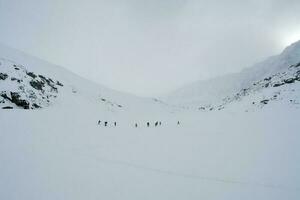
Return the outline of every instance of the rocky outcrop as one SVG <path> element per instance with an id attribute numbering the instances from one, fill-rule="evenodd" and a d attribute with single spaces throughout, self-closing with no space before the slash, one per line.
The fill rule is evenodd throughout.
<path id="1" fill-rule="evenodd" d="M 57 80 L 55 80 L 44 75 L 34 73 L 36 72 L 28 71 L 23 65 L 17 65 L 7 60 L 2 60 L 2 65 L 0 69 L 0 80 L 5 82 L 5 84 L 0 85 L 0 104 L 2 109 L 18 108 L 25 109 L 37 109 L 45 107 L 50 105 L 53 100 L 57 97 L 58 89 L 59 87 L 63 87 L 63 84 Z"/>
<path id="2" fill-rule="evenodd" d="M 16 92 L 10 92 L 10 98 L 6 93 L 2 93 L 1 96 L 5 99 L 9 101 L 17 106 L 22 108 L 25 109 L 29 109 L 29 105 L 30 105 L 28 101 L 21 98 L 20 94 Z"/>
<path id="3" fill-rule="evenodd" d="M 4 73 L 0 73 L 0 80 L 7 80 L 5 79 L 9 76 L 8 75 Z"/>
<path id="4" fill-rule="evenodd" d="M 29 102 L 27 100 L 21 99 L 21 97 L 19 93 L 15 92 L 11 92 L 11 102 L 22 108 L 27 109 L 29 109 Z"/>
<path id="5" fill-rule="evenodd" d="M 198 107 L 198 110 L 205 111 L 219 110 L 223 109 L 227 105 L 233 102 L 241 101 L 245 96 L 255 95 L 264 90 L 268 90 L 273 88 L 274 92 L 271 92 L 268 97 L 261 97 L 262 99 L 250 102 L 252 106 L 257 106 L 262 107 L 268 104 L 272 101 L 279 100 L 279 96 L 283 93 L 280 91 L 285 91 L 289 88 L 284 86 L 296 84 L 300 84 L 300 63 L 296 64 L 286 68 L 287 69 L 267 77 L 259 81 L 254 82 L 252 85 L 247 88 L 242 89 L 234 95 L 223 98 L 220 104 L 212 105 L 202 105 Z M 293 89 L 289 92 L 295 92 Z M 293 100 L 289 102 L 297 102 Z M 284 89 L 281 88 L 284 87 Z"/>
<path id="6" fill-rule="evenodd" d="M 32 80 L 29 82 L 32 87 L 37 90 L 42 90 L 44 86 L 44 83 L 41 81 L 36 80 Z"/>
<path id="7" fill-rule="evenodd" d="M 37 77 L 33 72 L 26 72 L 27 75 L 33 78 L 33 79 Z"/>

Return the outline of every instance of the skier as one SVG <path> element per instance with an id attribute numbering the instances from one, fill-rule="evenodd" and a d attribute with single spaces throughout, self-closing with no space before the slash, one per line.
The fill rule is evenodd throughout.
<path id="1" fill-rule="evenodd" d="M 161 126 L 161 124 L 163 123 L 159 122 L 159 126 Z"/>
<path id="2" fill-rule="evenodd" d="M 114 124 L 115 128 L 117 125 L 117 123 L 115 121 Z"/>
<path id="3" fill-rule="evenodd" d="M 100 125 L 101 121 L 99 119 L 98 121 L 98 125 Z"/>
<path id="4" fill-rule="evenodd" d="M 148 123 L 147 121 L 147 127 L 151 126 L 150 125 L 149 121 Z"/>
<path id="5" fill-rule="evenodd" d="M 107 123 L 105 120 L 104 125 L 107 126 L 108 122 Z"/>
<path id="6" fill-rule="evenodd" d="M 158 122 L 155 122 L 155 128 L 158 124 Z"/>
<path id="7" fill-rule="evenodd" d="M 180 125 L 180 122 L 178 120 L 177 125 Z"/>
<path id="8" fill-rule="evenodd" d="M 138 126 L 138 124 L 136 122 L 135 125 L 136 129 Z"/>

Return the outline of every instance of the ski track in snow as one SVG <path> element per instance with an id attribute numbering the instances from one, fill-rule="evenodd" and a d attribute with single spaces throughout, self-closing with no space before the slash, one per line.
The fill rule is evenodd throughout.
<path id="1" fill-rule="evenodd" d="M 102 163 L 112 165 L 116 165 L 128 167 L 140 170 L 147 171 L 160 174 L 165 175 L 176 177 L 180 177 L 188 179 L 195 179 L 201 181 L 206 181 L 227 184 L 236 184 L 244 186 L 258 187 L 269 188 L 277 190 L 292 191 L 300 191 L 300 187 L 295 187 L 278 184 L 269 183 L 257 182 L 236 180 L 227 178 L 215 177 L 209 177 L 192 174 L 189 174 L 170 170 L 158 168 L 155 168 L 147 166 L 129 162 L 121 160 L 115 160 L 97 156 L 98 157 L 94 157 L 90 155 L 81 153 L 84 152 L 82 151 L 78 151 L 76 155 L 80 155 L 81 154 L 81 156 L 88 157 Z"/>

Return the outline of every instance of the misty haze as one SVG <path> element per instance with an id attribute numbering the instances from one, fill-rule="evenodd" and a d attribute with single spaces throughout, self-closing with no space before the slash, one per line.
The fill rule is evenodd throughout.
<path id="1" fill-rule="evenodd" d="M 39 200 L 43 199 L 80 200 L 116 199 L 191 200 L 207 199 L 212 200 L 267 200 L 300 200 L 300 137 L 299 133 L 300 99 L 300 0 L 248 0 L 244 1 L 190 0 L 113 0 L 109 1 L 95 0 L 54 0 L 36 1 L 0 0 L 0 200 Z"/>

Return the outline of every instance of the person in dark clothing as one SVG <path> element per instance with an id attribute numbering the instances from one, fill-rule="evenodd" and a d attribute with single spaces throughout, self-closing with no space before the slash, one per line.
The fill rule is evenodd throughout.
<path id="1" fill-rule="evenodd" d="M 158 122 L 155 122 L 155 128 L 158 124 Z"/>
<path id="2" fill-rule="evenodd" d="M 148 123 L 147 121 L 147 127 L 151 126 L 150 125 L 149 121 Z"/>
<path id="3" fill-rule="evenodd" d="M 136 122 L 135 125 L 136 129 L 138 126 L 138 124 Z"/>
<path id="4" fill-rule="evenodd" d="M 101 121 L 99 119 L 98 121 L 98 125 L 100 125 Z"/>
<path id="5" fill-rule="evenodd" d="M 117 125 L 117 123 L 115 121 L 114 124 L 115 128 Z"/>
<path id="6" fill-rule="evenodd" d="M 180 122 L 178 120 L 177 125 L 180 125 Z"/>
<path id="7" fill-rule="evenodd" d="M 104 125 L 107 126 L 108 122 L 104 122 Z"/>
<path id="8" fill-rule="evenodd" d="M 159 123 L 160 127 L 162 123 L 160 121 Z"/>

